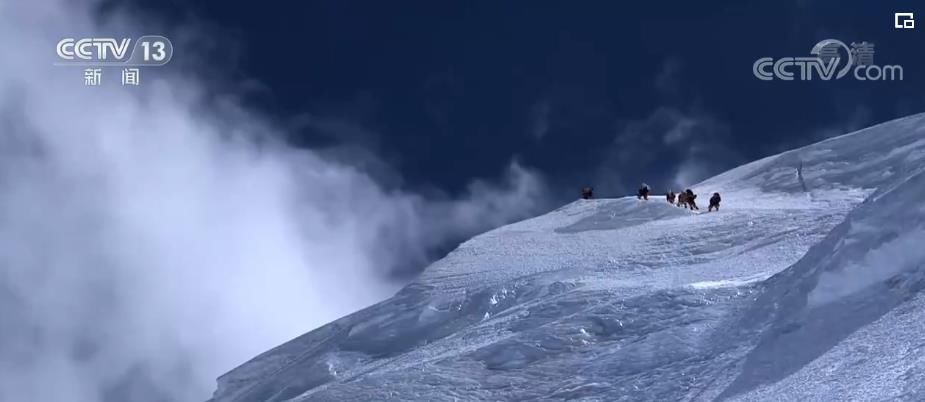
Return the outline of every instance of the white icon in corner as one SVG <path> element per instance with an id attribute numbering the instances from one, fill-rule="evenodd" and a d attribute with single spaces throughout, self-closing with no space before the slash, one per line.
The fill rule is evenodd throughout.
<path id="1" fill-rule="evenodd" d="M 913 13 L 910 12 L 906 13 L 895 13 L 894 27 L 898 29 L 913 29 L 915 25 L 913 17 Z"/>

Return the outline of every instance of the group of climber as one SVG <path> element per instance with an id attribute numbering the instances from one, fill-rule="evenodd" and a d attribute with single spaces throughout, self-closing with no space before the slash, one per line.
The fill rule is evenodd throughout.
<path id="1" fill-rule="evenodd" d="M 678 207 L 682 207 L 693 210 L 700 210 L 695 201 L 697 197 L 690 188 L 677 194 L 670 190 L 666 195 L 667 202 Z M 720 193 L 714 193 L 709 200 L 708 212 L 718 211 L 720 206 L 721 198 Z M 636 197 L 641 200 L 647 200 L 650 193 L 650 189 L 648 185 L 644 183 L 640 186 Z M 584 187 L 581 192 L 581 199 L 591 199 L 593 196 L 593 187 Z"/>
<path id="2" fill-rule="evenodd" d="M 676 194 L 673 191 L 669 191 L 666 196 L 668 203 L 671 204 L 693 210 L 700 210 L 695 201 L 697 196 L 690 188 L 686 190 Z M 713 194 L 709 201 L 708 211 L 719 210 L 719 206 L 721 201 L 721 197 L 718 192 Z"/>
<path id="3" fill-rule="evenodd" d="M 700 210 L 696 203 L 697 196 L 691 189 L 687 189 L 677 194 L 670 190 L 666 195 L 666 199 L 669 204 L 671 204 L 693 210 Z M 708 212 L 712 212 L 714 210 L 718 211 L 720 206 L 721 198 L 720 194 L 715 192 L 709 200 Z"/>

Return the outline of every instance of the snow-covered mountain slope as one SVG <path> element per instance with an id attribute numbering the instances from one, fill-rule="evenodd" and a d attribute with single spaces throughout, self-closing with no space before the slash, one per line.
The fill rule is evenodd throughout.
<path id="1" fill-rule="evenodd" d="M 388 300 L 334 322 L 265 353 L 221 377 L 213 401 L 478 400 L 816 400 L 925 399 L 925 340 L 920 335 L 925 311 L 925 185 L 925 115 L 915 115 L 747 164 L 693 186 L 703 212 L 712 191 L 724 194 L 721 212 L 696 214 L 670 205 L 662 198 L 577 201 L 548 214 L 478 235 L 426 269 L 419 279 Z"/>

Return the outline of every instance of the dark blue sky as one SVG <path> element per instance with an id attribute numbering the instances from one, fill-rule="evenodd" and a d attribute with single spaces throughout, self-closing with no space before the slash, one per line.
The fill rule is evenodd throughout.
<path id="1" fill-rule="evenodd" d="M 587 182 L 608 193 L 629 193 L 641 181 L 667 188 L 678 169 L 689 169 L 693 159 L 701 176 L 846 131 L 924 110 L 925 58 L 921 30 L 893 29 L 894 11 L 925 12 L 916 2 L 878 1 L 701 2 L 667 1 L 631 5 L 616 1 L 469 1 L 463 2 L 309 1 L 291 2 L 143 0 L 134 5 L 176 24 L 176 32 L 167 32 L 174 42 L 183 42 L 183 25 L 202 25 L 216 43 L 228 38 L 239 46 L 231 53 L 214 49 L 215 70 L 225 75 L 228 91 L 243 91 L 248 102 L 292 128 L 294 144 L 313 147 L 352 146 L 371 150 L 396 170 L 403 186 L 458 191 L 473 177 L 497 177 L 513 159 L 541 171 L 558 188 L 570 195 Z M 752 64 L 758 57 L 808 56 L 812 45 L 825 38 L 876 43 L 875 63 L 903 65 L 904 81 L 859 82 L 849 78 L 828 82 L 763 82 L 752 76 Z M 174 58 L 184 57 L 181 45 Z"/>

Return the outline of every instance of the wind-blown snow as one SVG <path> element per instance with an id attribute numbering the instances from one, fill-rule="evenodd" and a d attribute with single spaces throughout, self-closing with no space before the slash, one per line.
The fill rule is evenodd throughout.
<path id="1" fill-rule="evenodd" d="M 254 355 L 341 316 L 391 296 L 405 281 L 395 275 L 459 238 L 545 210 L 542 176 L 514 162 L 501 180 L 475 180 L 459 196 L 404 190 L 399 176 L 380 182 L 387 165 L 372 149 L 360 159 L 333 149 L 295 149 L 282 139 L 297 137 L 284 122 L 251 108 L 238 96 L 236 67 L 211 58 L 236 42 L 201 25 L 164 27 L 155 15 L 136 15 L 138 3 L 91 0 L 0 0 L 0 121 L 0 402 L 182 402 L 208 399 L 216 376 Z M 130 38 L 167 32 L 177 45 L 177 55 L 168 67 L 143 70 L 140 86 L 120 86 L 120 67 L 104 68 L 101 86 L 83 86 L 83 68 L 55 66 L 55 45 L 63 38 L 107 37 Z M 341 133 L 345 127 L 327 127 L 326 134 Z"/>
<path id="2" fill-rule="evenodd" d="M 693 213 L 667 204 L 658 196 L 646 202 L 628 198 L 574 202 L 544 216 L 505 226 L 471 239 L 431 266 L 413 283 L 387 301 L 341 319 L 261 355 L 220 378 L 214 401 L 473 400 L 817 400 L 924 399 L 922 320 L 925 316 L 925 203 L 925 115 L 915 115 L 750 163 L 693 186 L 702 205 L 715 190 L 724 194 L 720 213 Z"/>

